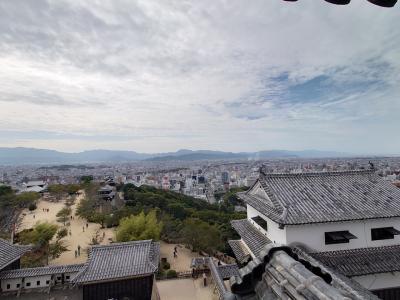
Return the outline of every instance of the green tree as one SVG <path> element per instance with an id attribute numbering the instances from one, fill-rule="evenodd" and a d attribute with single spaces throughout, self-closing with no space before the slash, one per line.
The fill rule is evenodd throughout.
<path id="1" fill-rule="evenodd" d="M 63 252 L 68 251 L 69 251 L 67 247 L 65 246 L 63 241 L 58 240 L 53 243 L 49 244 L 48 253 L 49 256 L 53 259 L 60 257 Z"/>
<path id="2" fill-rule="evenodd" d="M 56 214 L 57 220 L 58 221 L 63 223 L 65 227 L 67 220 L 68 222 L 69 216 L 70 216 L 72 211 L 70 207 L 64 207 Z"/>
<path id="3" fill-rule="evenodd" d="M 33 244 L 40 247 L 47 246 L 56 233 L 59 226 L 45 222 L 42 223 L 38 223 L 34 226 L 33 230 L 27 233 L 24 241 L 22 241 L 26 244 L 32 243 Z"/>
<path id="4" fill-rule="evenodd" d="M 184 240 L 187 245 L 191 246 L 193 251 L 204 251 L 210 253 L 217 249 L 221 246 L 221 239 L 219 231 L 215 226 L 210 225 L 202 220 L 193 218 L 189 218 L 183 222 L 183 228 L 181 233 Z"/>
<path id="5" fill-rule="evenodd" d="M 68 184 L 70 185 L 66 185 L 65 190 L 69 195 L 72 195 L 78 193 L 81 188 L 82 188 L 81 185 L 77 184 Z"/>
<path id="6" fill-rule="evenodd" d="M 57 237 L 56 235 L 57 241 L 60 240 L 68 235 L 68 229 L 64 227 L 65 228 L 61 228 L 57 233 Z"/>
<path id="7" fill-rule="evenodd" d="M 27 207 L 31 204 L 36 203 L 34 202 L 40 198 L 40 194 L 36 192 L 24 192 L 20 194 L 15 196 L 15 198 L 14 203 L 19 207 Z"/>
<path id="8" fill-rule="evenodd" d="M 80 181 L 82 182 L 80 183 L 86 184 L 90 184 L 93 180 L 93 176 L 89 175 L 90 176 L 81 176 Z"/>
<path id="9" fill-rule="evenodd" d="M 64 185 L 58 184 L 48 185 L 48 192 L 56 197 L 56 199 L 59 199 L 66 193 L 66 189 Z"/>
<path id="10" fill-rule="evenodd" d="M 182 204 L 178 203 L 169 203 L 167 207 L 167 211 L 174 217 L 181 220 L 185 219 L 187 216 L 187 212 L 185 208 Z"/>
<path id="11" fill-rule="evenodd" d="M 91 222 L 97 223 L 101 225 L 101 228 L 104 228 L 104 224 L 108 217 L 108 215 L 104 213 L 95 212 L 90 218 L 89 218 Z"/>
<path id="12" fill-rule="evenodd" d="M 19 238 L 22 244 L 32 244 L 36 247 L 37 253 L 42 253 L 42 257 L 44 256 L 48 265 L 49 256 L 54 257 L 53 254 L 57 252 L 53 249 L 57 247 L 58 251 L 66 247 L 62 248 L 57 241 L 51 245 L 50 242 L 53 238 L 57 232 L 59 226 L 45 222 L 43 223 L 38 223 L 34 226 L 32 230 L 28 231 L 24 231 L 19 234 Z"/>
<path id="13" fill-rule="evenodd" d="M 116 239 L 120 242 L 141 240 L 150 239 L 159 240 L 162 227 L 162 222 L 158 222 L 157 219 L 156 212 L 153 210 L 146 215 L 143 211 L 138 215 L 135 216 L 133 215 L 122 219 L 116 233 Z"/>

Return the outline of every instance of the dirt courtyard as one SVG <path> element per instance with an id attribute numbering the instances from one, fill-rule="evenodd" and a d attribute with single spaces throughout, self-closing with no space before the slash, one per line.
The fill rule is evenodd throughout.
<path id="1" fill-rule="evenodd" d="M 192 258 L 199 257 L 199 253 L 193 252 L 189 249 L 185 248 L 183 245 L 175 244 L 169 244 L 161 241 L 160 254 L 160 258 L 167 258 L 167 260 L 170 264 L 170 268 L 177 271 L 187 271 L 192 269 L 190 267 Z M 177 257 L 174 257 L 173 252 L 176 245 L 177 249 Z"/>
<path id="2" fill-rule="evenodd" d="M 210 282 L 210 276 L 208 279 L 208 286 L 204 287 L 202 278 L 196 279 L 179 279 L 169 280 L 157 281 L 157 285 L 161 300 L 218 300 L 218 294 L 213 292 L 214 284 Z"/>
<path id="3" fill-rule="evenodd" d="M 102 229 L 99 224 L 87 222 L 79 217 L 75 215 L 76 209 L 81 200 L 85 197 L 83 193 L 76 197 L 75 203 L 71 206 L 73 219 L 69 219 L 66 228 L 72 234 L 62 239 L 69 250 L 61 254 L 59 258 L 50 261 L 49 264 L 56 265 L 82 263 L 87 260 L 87 249 L 91 242 L 93 237 L 97 234 L 101 241 L 100 244 L 110 244 L 110 239 L 114 239 L 114 229 Z M 37 209 L 32 212 L 26 209 L 21 213 L 21 221 L 17 229 L 19 231 L 33 227 L 38 222 L 47 222 L 58 225 L 61 229 L 64 225 L 57 221 L 56 215 L 65 205 L 65 199 L 58 202 L 51 202 L 41 199 L 37 202 Z M 78 244 L 81 248 L 81 254 L 75 259 L 75 251 L 78 247 Z M 103 231 L 105 235 L 103 240 Z"/>

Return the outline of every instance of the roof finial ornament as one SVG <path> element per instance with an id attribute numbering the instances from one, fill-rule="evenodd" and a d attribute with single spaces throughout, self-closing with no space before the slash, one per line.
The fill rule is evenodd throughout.
<path id="1" fill-rule="evenodd" d="M 370 161 L 369 162 L 370 170 L 375 170 L 375 168 L 374 164 Z"/>
<path id="2" fill-rule="evenodd" d="M 266 175 L 265 168 L 266 170 L 266 168 L 265 164 L 262 164 L 259 169 L 260 176 L 261 175 Z"/>

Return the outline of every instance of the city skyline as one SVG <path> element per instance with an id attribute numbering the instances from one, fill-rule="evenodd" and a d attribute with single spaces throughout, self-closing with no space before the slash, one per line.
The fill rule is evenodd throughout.
<path id="1" fill-rule="evenodd" d="M 246 152 L 275 149 L 299 150 L 312 149 L 363 154 L 400 154 L 400 141 L 397 137 L 400 107 L 400 36 L 394 31 L 400 24 L 396 9 L 379 8 L 365 1 L 353 1 L 346 7 L 332 5 L 323 1 L 303 0 L 295 4 L 281 1 L 252 1 L 251 5 L 243 1 L 184 1 L 142 1 L 130 2 L 118 1 L 95 3 L 84 1 L 77 3 L 66 1 L 5 1 L 0 4 L 0 147 L 29 147 L 74 152 L 92 149 L 129 150 L 146 153 L 170 152 L 180 149 L 206 149 L 237 152 Z"/>

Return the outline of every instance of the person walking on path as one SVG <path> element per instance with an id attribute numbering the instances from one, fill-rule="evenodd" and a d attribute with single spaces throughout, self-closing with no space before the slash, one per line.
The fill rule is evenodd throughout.
<path id="1" fill-rule="evenodd" d="M 75 250 L 75 258 L 77 258 L 77 250 Z"/>

